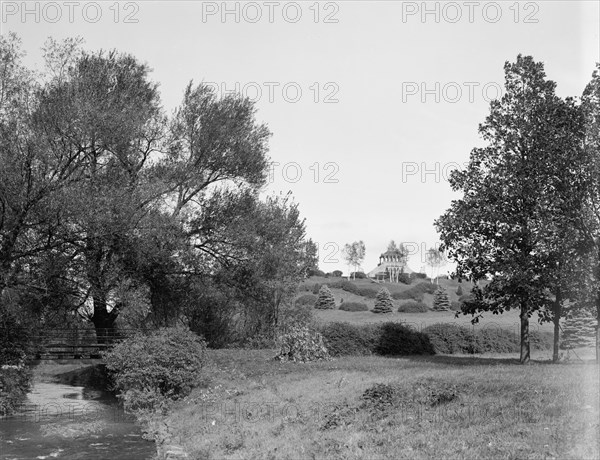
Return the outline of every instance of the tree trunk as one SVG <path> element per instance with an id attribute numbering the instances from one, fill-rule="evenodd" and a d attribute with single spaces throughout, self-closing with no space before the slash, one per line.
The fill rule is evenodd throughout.
<path id="1" fill-rule="evenodd" d="M 559 288 L 556 293 L 556 297 L 553 310 L 554 317 L 553 319 L 554 325 L 553 348 L 553 356 L 552 360 L 555 364 L 559 359 L 559 349 L 560 327 L 560 319 L 562 311 L 562 292 Z"/>
<path id="2" fill-rule="evenodd" d="M 530 352 L 529 329 L 529 324 L 528 309 L 526 303 L 522 303 L 521 306 L 520 316 L 521 336 L 520 359 L 520 364 L 527 364 L 530 360 Z"/>
<path id="3" fill-rule="evenodd" d="M 596 302 L 597 323 L 596 328 L 596 363 L 600 365 L 600 288 L 597 293 Z"/>
<path id="4" fill-rule="evenodd" d="M 110 343 L 114 330 L 114 323 L 117 317 L 116 307 L 109 312 L 107 308 L 106 297 L 93 297 L 94 312 L 92 318 L 92 322 L 96 330 L 97 344 L 105 344 Z"/>

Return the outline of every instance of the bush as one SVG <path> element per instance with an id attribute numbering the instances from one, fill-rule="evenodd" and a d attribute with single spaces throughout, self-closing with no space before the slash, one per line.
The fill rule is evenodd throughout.
<path id="1" fill-rule="evenodd" d="M 304 362 L 320 360 L 329 358 L 329 354 L 324 342 L 323 337 L 319 332 L 312 330 L 305 326 L 295 326 L 288 329 L 286 333 L 282 334 L 278 339 L 280 351 L 275 358 L 284 361 Z"/>
<path id="2" fill-rule="evenodd" d="M 370 324 L 362 325 L 352 325 L 348 323 L 329 323 L 321 327 L 320 331 L 324 339 L 327 348 L 331 356 L 356 355 L 369 355 L 375 352 L 378 340 L 380 327 L 377 325 Z"/>
<path id="3" fill-rule="evenodd" d="M 372 288 L 359 288 L 357 292 L 358 292 L 358 295 L 371 299 L 375 299 L 377 297 L 377 293 L 378 291 Z"/>
<path id="4" fill-rule="evenodd" d="M 354 272 L 350 273 L 350 278 L 355 279 L 366 279 L 367 277 L 365 273 L 363 272 Z"/>
<path id="5" fill-rule="evenodd" d="M 394 293 L 393 298 L 397 300 L 414 300 L 419 302 L 423 301 L 424 293 L 434 294 L 437 289 L 437 286 L 431 283 L 425 282 L 421 282 L 404 291 L 398 293 Z"/>
<path id="6" fill-rule="evenodd" d="M 326 284 L 320 288 L 319 293 L 314 305 L 314 308 L 319 309 L 335 309 L 335 300 L 332 293 Z"/>
<path id="7" fill-rule="evenodd" d="M 405 273 L 400 273 L 398 277 L 398 281 L 401 283 L 409 285 L 410 283 L 411 285 L 411 279 L 409 275 Z"/>
<path id="8" fill-rule="evenodd" d="M 26 395 L 30 388 L 31 380 L 32 375 L 30 369 L 22 363 L 17 365 L 11 365 L 7 364 L 0 366 L 0 416 L 11 415 L 20 405 L 25 400 Z"/>
<path id="9" fill-rule="evenodd" d="M 372 311 L 374 313 L 388 313 L 392 312 L 393 308 L 393 303 L 392 298 L 389 291 L 385 288 L 381 288 L 377 294 L 377 295 L 374 307 Z"/>
<path id="10" fill-rule="evenodd" d="M 359 302 L 346 302 L 341 304 L 339 308 L 340 310 L 353 312 L 358 311 L 368 311 L 368 307 L 365 303 Z"/>
<path id="11" fill-rule="evenodd" d="M 439 323 L 424 328 L 422 332 L 428 336 L 436 352 L 445 354 L 464 353 L 478 353 L 479 351 L 474 334 L 468 329 L 455 324 L 447 323 L 449 324 Z"/>
<path id="12" fill-rule="evenodd" d="M 412 301 L 405 302 L 400 305 L 397 312 L 406 313 L 420 313 L 429 311 L 427 305 L 422 302 L 415 301 L 411 300 Z"/>
<path id="13" fill-rule="evenodd" d="M 315 268 L 311 268 L 307 270 L 307 276 L 309 277 L 313 276 L 324 277 L 326 276 L 325 272 Z"/>
<path id="14" fill-rule="evenodd" d="M 453 311 L 461 311 L 462 303 L 458 301 L 453 301 L 451 302 L 450 303 L 450 309 Z"/>
<path id="15" fill-rule="evenodd" d="M 520 337 L 508 330 L 499 328 L 484 328 L 476 331 L 454 324 L 447 324 L 439 323 L 423 329 L 423 333 L 428 335 L 437 353 L 451 354 L 458 353 L 471 354 L 491 352 L 496 353 L 517 353 L 520 349 Z M 540 334 L 534 331 L 530 333 L 530 343 L 534 349 L 549 349 L 551 344 L 551 333 L 544 333 Z"/>
<path id="16" fill-rule="evenodd" d="M 410 274 L 410 278 L 411 280 L 416 279 L 427 279 L 427 275 L 424 273 L 420 273 L 414 272 Z"/>
<path id="17" fill-rule="evenodd" d="M 321 284 L 320 283 L 316 283 L 313 285 L 312 292 L 313 294 L 318 295 L 319 292 L 321 288 Z"/>
<path id="18" fill-rule="evenodd" d="M 459 285 L 456 291 L 456 295 L 460 297 L 461 296 L 463 295 L 463 291 L 462 284 L 459 284 Z"/>
<path id="19" fill-rule="evenodd" d="M 450 304 L 446 290 L 441 286 L 434 292 L 433 309 L 436 311 L 448 311 L 450 308 Z"/>
<path id="20" fill-rule="evenodd" d="M 305 294 L 298 297 L 295 301 L 295 305 L 299 306 L 308 305 L 314 305 L 317 299 L 317 296 L 313 294 Z"/>
<path id="21" fill-rule="evenodd" d="M 114 389 L 118 391 L 118 395 L 124 402 L 127 410 L 155 407 L 158 402 L 165 399 L 178 399 L 187 395 L 199 381 L 205 360 L 206 343 L 191 331 L 174 328 L 163 328 L 154 331 L 149 335 L 138 334 L 118 344 L 111 350 L 103 354 L 103 358 L 112 380 Z"/>
<path id="22" fill-rule="evenodd" d="M 388 322 L 380 325 L 380 333 L 378 343 L 376 349 L 377 353 L 383 355 L 402 355 L 425 354 L 434 354 L 435 350 L 427 335 L 416 331 L 400 323 Z"/>
<path id="23" fill-rule="evenodd" d="M 331 274 L 332 277 L 341 277 L 343 274 L 343 272 L 339 270 L 334 270 Z"/>
<path id="24" fill-rule="evenodd" d="M 33 349 L 33 345 L 31 341 L 31 331 L 17 318 L 16 314 L 4 306 L 0 304 L 0 365 L 18 365 L 22 364 L 32 355 Z"/>

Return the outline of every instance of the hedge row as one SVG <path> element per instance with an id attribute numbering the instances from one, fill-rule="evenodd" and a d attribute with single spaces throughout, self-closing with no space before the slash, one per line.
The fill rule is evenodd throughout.
<path id="1" fill-rule="evenodd" d="M 437 285 L 430 283 L 426 282 L 422 282 L 404 291 L 395 293 L 391 296 L 397 300 L 414 300 L 418 302 L 421 302 L 425 293 L 434 294 L 437 289 Z"/>
<path id="2" fill-rule="evenodd" d="M 353 325 L 353 324 L 336 322 L 321 326 L 320 331 L 331 356 L 380 354 L 381 355 L 399 355 L 440 353 L 445 354 L 475 354 L 488 352 L 507 353 L 519 352 L 520 340 L 519 336 L 503 329 L 484 329 L 474 332 L 471 329 L 453 324 L 437 324 L 427 327 L 419 332 L 400 323 L 391 322 L 376 324 Z M 530 333 L 531 346 L 536 349 L 548 349 L 551 345 L 551 333 L 539 333 L 534 331 Z"/>
<path id="3" fill-rule="evenodd" d="M 368 355 L 372 354 L 391 355 L 434 354 L 434 349 L 427 336 L 399 323 L 388 322 L 377 324 L 353 325 L 346 323 L 330 323 L 321 327 L 320 331 L 331 356 L 354 355 Z"/>

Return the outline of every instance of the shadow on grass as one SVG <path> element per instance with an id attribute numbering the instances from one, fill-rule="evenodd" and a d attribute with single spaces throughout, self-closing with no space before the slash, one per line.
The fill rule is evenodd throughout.
<path id="1" fill-rule="evenodd" d="M 521 365 L 519 359 L 514 357 L 489 357 L 478 355 L 416 355 L 412 356 L 402 356 L 404 358 L 416 361 L 453 366 L 471 366 L 494 365 Z M 532 359 L 529 364 L 552 364 L 552 360 L 540 360 Z"/>

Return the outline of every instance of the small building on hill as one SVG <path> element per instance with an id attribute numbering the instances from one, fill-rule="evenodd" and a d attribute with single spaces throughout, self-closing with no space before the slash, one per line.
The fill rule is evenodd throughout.
<path id="1" fill-rule="evenodd" d="M 397 282 L 400 273 L 410 274 L 414 271 L 407 267 L 407 257 L 401 250 L 389 250 L 379 256 L 379 264 L 366 275 L 371 279 L 382 280 L 389 279 L 390 281 Z"/>

